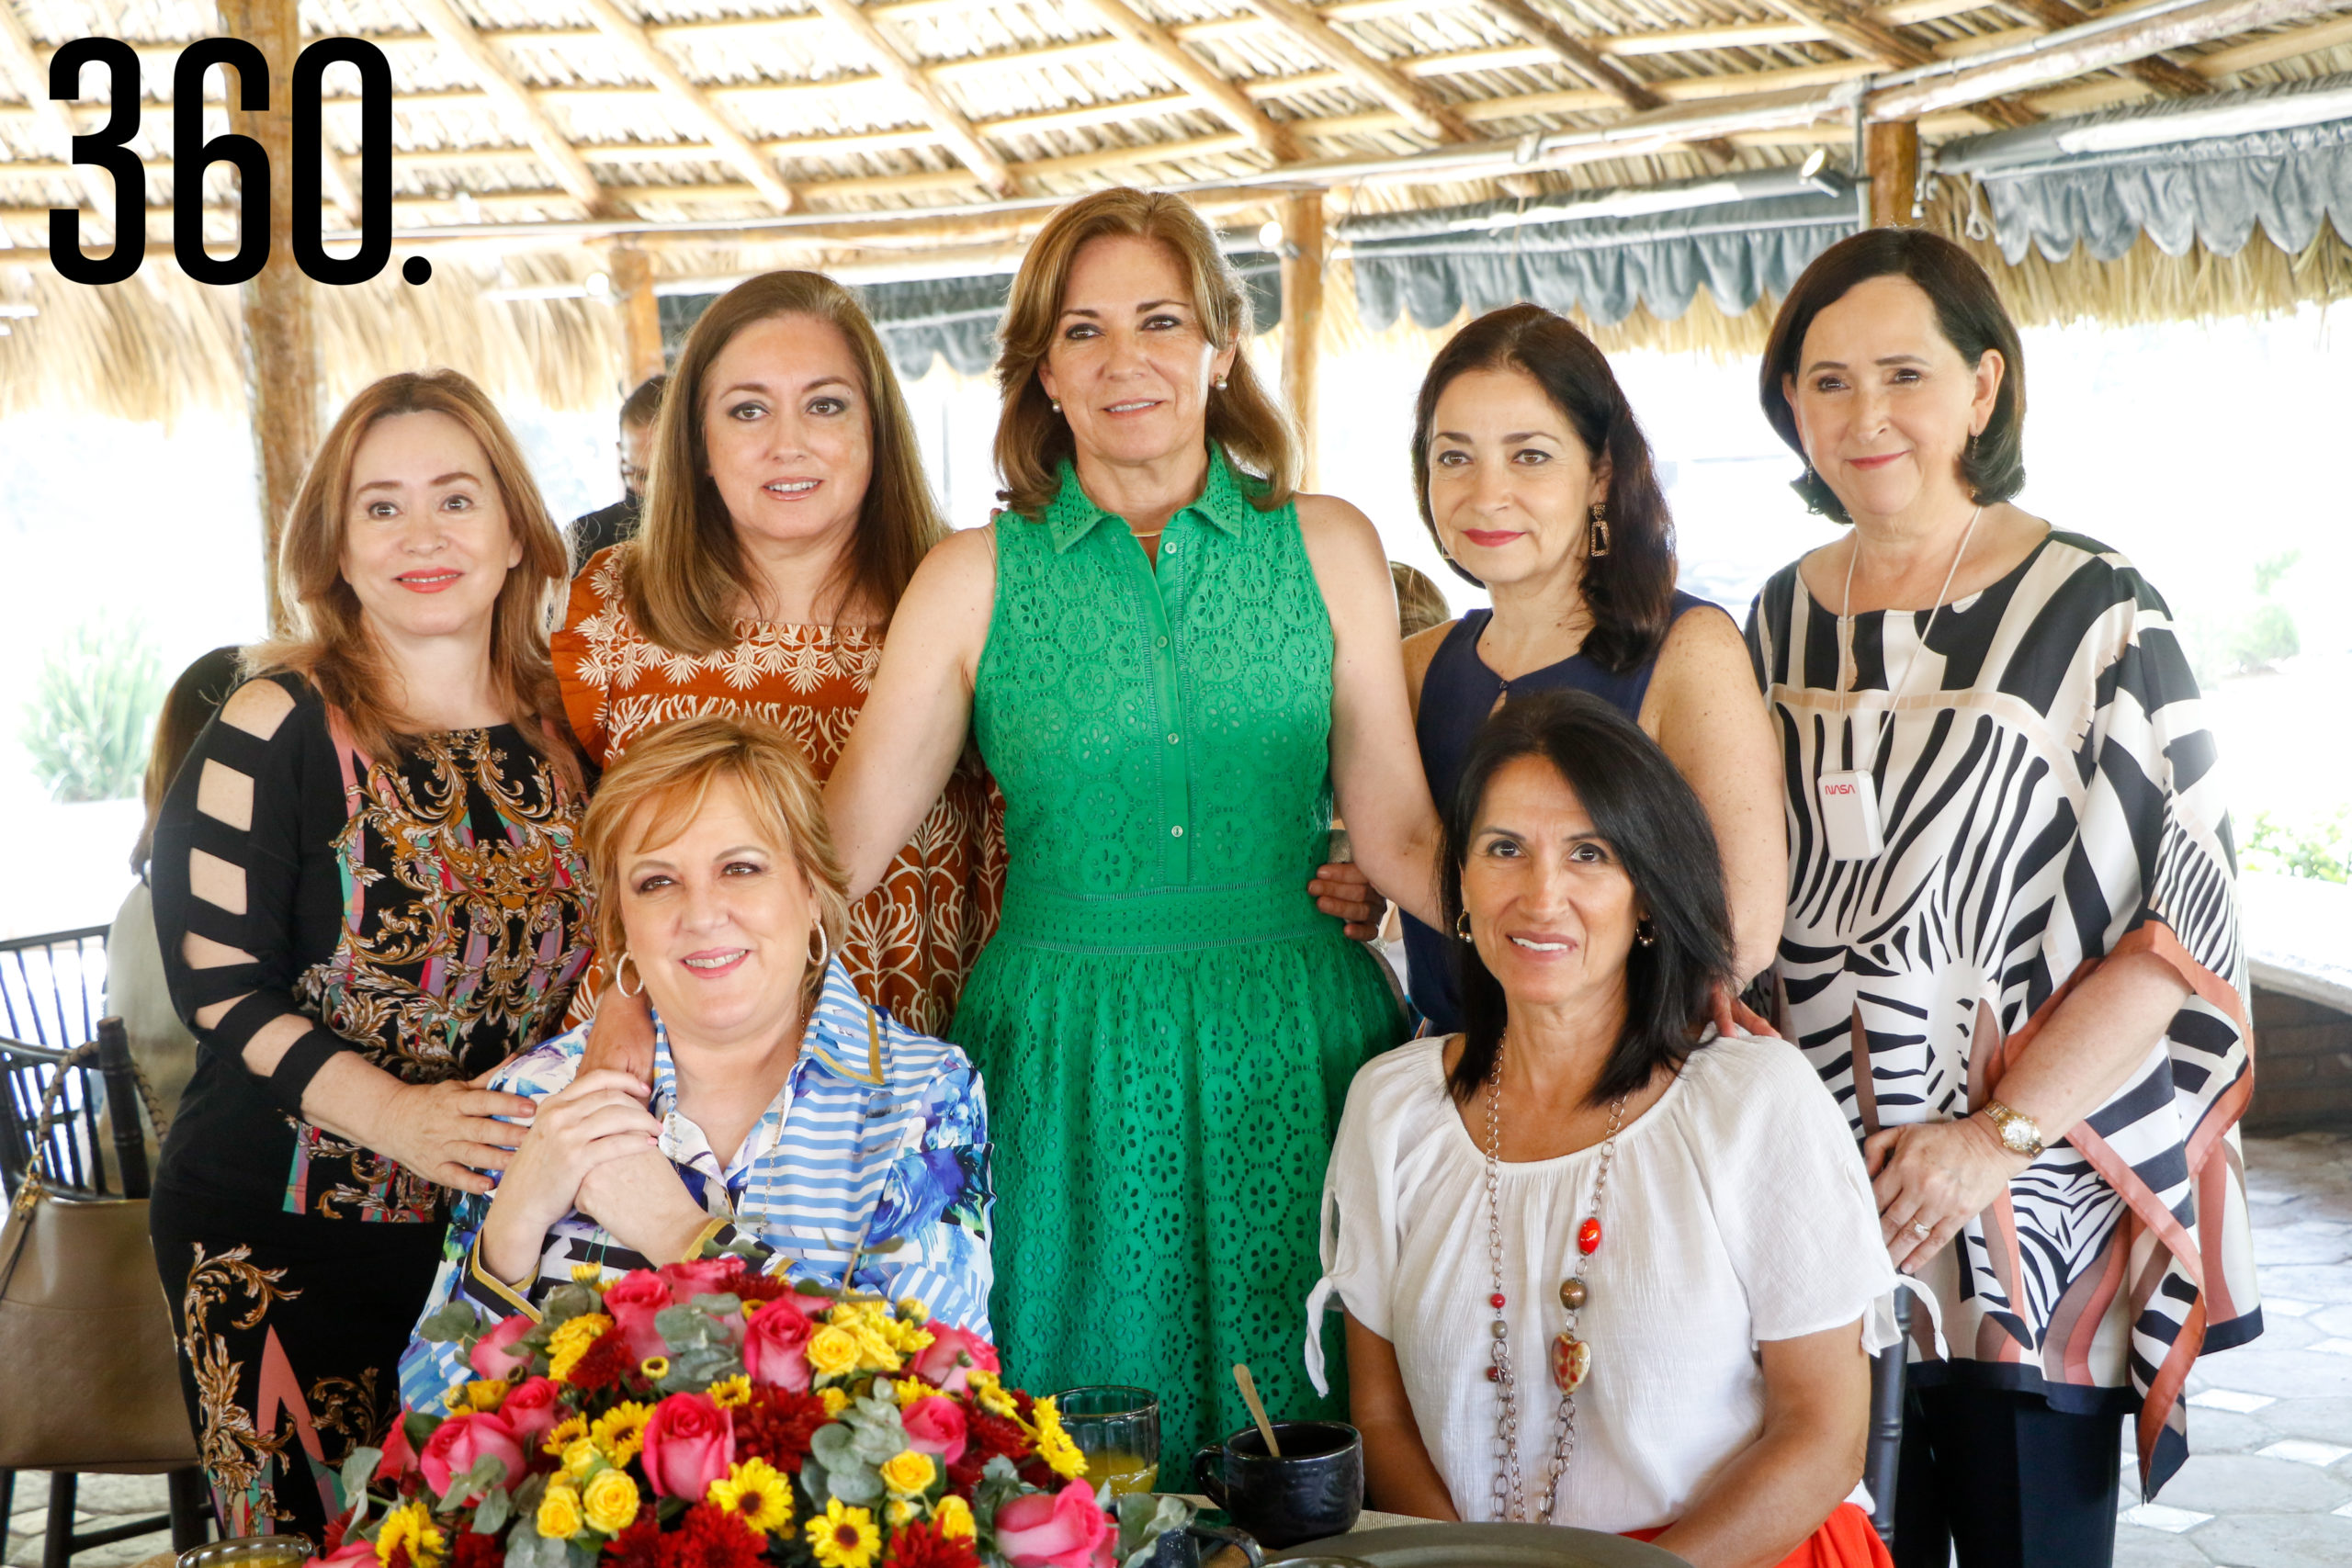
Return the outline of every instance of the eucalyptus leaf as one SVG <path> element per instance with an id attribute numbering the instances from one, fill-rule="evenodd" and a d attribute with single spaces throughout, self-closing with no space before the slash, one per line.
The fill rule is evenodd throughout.
<path id="1" fill-rule="evenodd" d="M 353 1450 L 342 1468 L 341 1482 L 344 1496 L 347 1499 L 364 1497 L 365 1490 L 381 1461 L 382 1450 L 373 1447 L 362 1446 Z"/>
<path id="2" fill-rule="evenodd" d="M 509 1495 L 503 1489 L 494 1489 L 486 1495 L 477 1509 L 472 1528 L 477 1533 L 493 1534 L 509 1520 L 512 1504 Z"/>
<path id="3" fill-rule="evenodd" d="M 693 1308 L 702 1312 L 724 1327 L 740 1323 L 742 1314 L 742 1298 L 732 1292 L 707 1292 L 695 1295 L 690 1303 Z"/>
<path id="4" fill-rule="evenodd" d="M 423 1411 L 413 1411 L 402 1417 L 402 1429 L 412 1454 L 421 1454 L 444 1418 Z"/>
<path id="5" fill-rule="evenodd" d="M 560 1561 L 563 1568 L 595 1568 L 599 1554 L 599 1545 L 593 1541 L 566 1540 L 556 1544 L 560 1545 L 561 1553 Z"/>
<path id="6" fill-rule="evenodd" d="M 818 1427 L 811 1436 L 811 1452 L 829 1468 L 854 1464 L 856 1461 L 854 1450 L 854 1438 L 852 1430 L 835 1422 Z"/>
<path id="7" fill-rule="evenodd" d="M 483 1331 L 480 1314 L 470 1303 L 463 1301 L 451 1301 L 424 1317 L 415 1328 L 418 1337 L 434 1343 L 455 1343 Z"/>
<path id="8" fill-rule="evenodd" d="M 830 1494 L 846 1505 L 856 1506 L 874 1506 L 884 1500 L 886 1489 L 877 1471 L 869 1466 L 854 1463 L 844 1468 L 829 1468 L 826 1472 Z"/>
<path id="9" fill-rule="evenodd" d="M 541 1325 L 550 1327 L 582 1315 L 602 1310 L 602 1297 L 598 1292 L 576 1282 L 566 1282 L 550 1292 L 541 1309 Z"/>
<path id="10" fill-rule="evenodd" d="M 562 1562 L 560 1543 L 537 1535 L 535 1519 L 526 1516 L 515 1523 L 508 1534 L 504 1568 L 560 1568 Z"/>

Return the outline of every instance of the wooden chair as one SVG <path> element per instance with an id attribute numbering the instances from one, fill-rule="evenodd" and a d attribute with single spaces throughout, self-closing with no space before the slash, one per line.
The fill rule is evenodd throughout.
<path id="1" fill-rule="evenodd" d="M 0 1163 L 11 1193 L 37 1162 L 45 1190 L 62 1199 L 147 1198 L 151 1184 L 141 1129 L 141 1099 L 126 1035 L 119 1019 L 106 1018 L 96 1021 L 97 1066 L 66 1064 L 69 1050 L 0 1038 Z M 207 1540 L 210 1525 L 208 1492 L 202 1469 L 191 1466 L 167 1472 L 168 1512 L 82 1531 L 74 1527 L 79 1475 L 108 1471 L 51 1472 L 42 1568 L 66 1568 L 74 1553 L 170 1527 L 175 1551 L 185 1551 Z M 64 1093 L 72 1114 L 59 1118 L 43 1147 L 35 1147 L 36 1124 L 51 1077 L 61 1071 L 72 1074 Z M 99 1143 L 99 1112 L 107 1103 L 119 1109 L 113 1122 L 114 1159 L 121 1190 L 111 1192 Z M 5 1522 L 13 1505 L 16 1472 L 0 1470 L 0 1552 L 5 1552 Z M 153 1472 L 141 1466 L 126 1473 Z"/>

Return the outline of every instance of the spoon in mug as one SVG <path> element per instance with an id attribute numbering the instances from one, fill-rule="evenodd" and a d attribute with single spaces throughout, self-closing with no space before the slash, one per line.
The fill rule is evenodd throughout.
<path id="1" fill-rule="evenodd" d="M 1258 1393 L 1253 1378 L 1246 1363 L 1236 1363 L 1233 1373 L 1242 1397 L 1265 1444 L 1270 1457 L 1281 1459 L 1281 1451 L 1266 1411 Z"/>

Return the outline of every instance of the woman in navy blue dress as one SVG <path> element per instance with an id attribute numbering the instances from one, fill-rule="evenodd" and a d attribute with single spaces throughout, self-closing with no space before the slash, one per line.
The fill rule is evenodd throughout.
<path id="1" fill-rule="evenodd" d="M 1487 589 L 1493 605 L 1407 639 L 1404 649 L 1420 756 L 1434 799 L 1450 800 L 1471 739 L 1488 716 L 1511 698 L 1539 690 L 1583 689 L 1613 704 L 1657 740 L 1706 807 L 1724 862 L 1742 980 L 1771 963 L 1785 905 L 1786 856 L 1778 751 L 1739 628 L 1722 609 L 1677 590 L 1670 520 L 1645 440 L 1603 355 L 1566 319 L 1523 303 L 1490 312 L 1467 325 L 1436 355 L 1419 392 L 1413 453 L 1417 496 L 1424 524 L 1457 574 Z M 1453 939 L 1406 917 L 1409 997 L 1437 1033 L 1461 1028 L 1449 948 Z"/>

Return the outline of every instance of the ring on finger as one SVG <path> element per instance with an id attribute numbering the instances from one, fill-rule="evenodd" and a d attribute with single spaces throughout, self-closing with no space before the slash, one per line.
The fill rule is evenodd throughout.
<path id="1" fill-rule="evenodd" d="M 1914 1220 L 1907 1228 L 1923 1242 L 1932 1235 L 1933 1227 L 1931 1224 L 1923 1220 Z"/>

